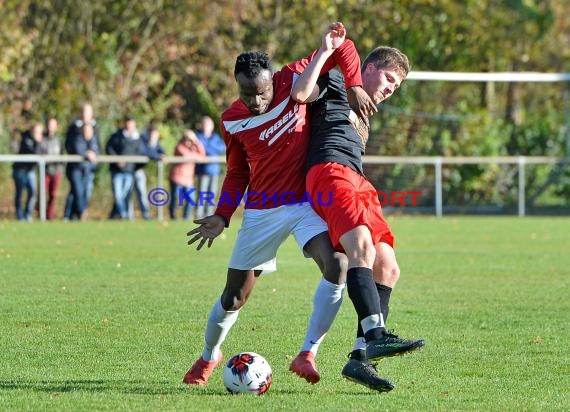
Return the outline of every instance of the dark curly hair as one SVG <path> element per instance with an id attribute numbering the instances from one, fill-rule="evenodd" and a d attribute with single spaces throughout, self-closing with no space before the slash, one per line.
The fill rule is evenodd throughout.
<path id="1" fill-rule="evenodd" d="M 267 70 L 271 71 L 271 60 L 267 53 L 259 51 L 251 51 L 242 53 L 237 57 L 233 75 L 236 76 L 240 73 L 244 74 L 247 78 L 252 79 L 256 78 L 262 70 Z"/>

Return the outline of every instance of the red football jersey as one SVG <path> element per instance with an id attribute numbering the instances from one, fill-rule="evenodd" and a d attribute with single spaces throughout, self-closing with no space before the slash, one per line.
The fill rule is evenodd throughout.
<path id="1" fill-rule="evenodd" d="M 290 96 L 292 87 L 296 78 L 305 68 L 317 52 L 307 57 L 284 67 L 273 75 L 274 95 L 266 113 L 259 115 L 253 115 L 241 100 L 234 101 L 221 117 L 221 132 L 226 144 L 227 172 L 222 186 L 215 213 L 224 217 L 228 223 L 236 208 L 242 203 L 246 208 L 265 209 L 296 203 L 303 198 L 305 191 L 306 164 L 310 134 L 310 128 L 307 122 L 307 105 L 295 102 Z M 320 73 L 327 72 L 338 64 L 345 75 L 345 86 L 349 87 L 362 85 L 359 58 L 353 43 L 349 39 L 331 55 Z"/>

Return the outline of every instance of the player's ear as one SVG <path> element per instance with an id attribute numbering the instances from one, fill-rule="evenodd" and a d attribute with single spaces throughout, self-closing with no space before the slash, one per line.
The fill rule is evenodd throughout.
<path id="1" fill-rule="evenodd" d="M 372 72 L 376 70 L 376 68 L 373 63 L 369 62 L 366 66 L 364 71 L 367 72 L 365 71 L 369 72 Z"/>

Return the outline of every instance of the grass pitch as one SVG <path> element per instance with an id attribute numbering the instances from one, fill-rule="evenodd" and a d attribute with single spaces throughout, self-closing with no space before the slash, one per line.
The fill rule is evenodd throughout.
<path id="1" fill-rule="evenodd" d="M 389 326 L 405 338 L 426 338 L 426 347 L 420 352 L 380 362 L 378 372 L 396 382 L 396 390 L 381 395 L 341 378 L 340 373 L 353 342 L 356 325 L 354 310 L 347 296 L 331 332 L 321 347 L 317 361 L 323 379 L 314 387 L 288 372 L 288 365 L 299 349 L 311 309 L 313 291 L 319 279 L 316 265 L 302 257 L 291 238 L 280 250 L 277 272 L 262 278 L 223 347 L 225 358 L 240 351 L 256 351 L 268 359 L 274 371 L 273 385 L 264 397 L 229 396 L 223 387 L 220 367 L 206 387 L 185 387 L 180 380 L 201 351 L 206 318 L 225 281 L 226 266 L 239 222 L 235 221 L 224 239 L 216 240 L 212 249 L 198 252 L 186 246 L 186 231 L 194 225 L 182 223 L 133 222 L 35 223 L 0 222 L 0 410 L 178 410 L 215 411 L 246 410 L 267 411 L 406 410 L 569 410 L 570 364 L 569 356 L 570 328 L 570 218 L 455 218 L 395 217 L 390 219 L 396 238 L 402 277 L 392 296 Z"/>

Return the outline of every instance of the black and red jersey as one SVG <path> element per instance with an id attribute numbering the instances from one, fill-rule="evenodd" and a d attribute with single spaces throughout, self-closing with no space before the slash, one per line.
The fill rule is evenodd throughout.
<path id="1" fill-rule="evenodd" d="M 349 167 L 363 176 L 362 159 L 365 147 L 354 126 L 350 116 L 357 116 L 351 109 L 348 103 L 347 95 L 342 74 L 336 70 L 332 70 L 320 76 L 317 83 L 320 91 L 319 98 L 310 105 L 310 125 L 311 133 L 310 148 L 308 154 L 307 170 L 316 164 L 331 162 L 338 163 Z"/>

